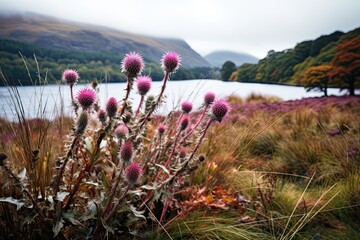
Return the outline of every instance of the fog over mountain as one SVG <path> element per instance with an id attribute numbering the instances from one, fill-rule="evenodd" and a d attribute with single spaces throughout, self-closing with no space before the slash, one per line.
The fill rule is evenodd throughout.
<path id="1" fill-rule="evenodd" d="M 259 59 L 252 55 L 245 53 L 241 53 L 229 51 L 215 51 L 203 57 L 213 66 L 220 67 L 227 61 L 231 61 L 233 62 L 238 66 L 239 66 L 245 63 L 257 63 Z"/>

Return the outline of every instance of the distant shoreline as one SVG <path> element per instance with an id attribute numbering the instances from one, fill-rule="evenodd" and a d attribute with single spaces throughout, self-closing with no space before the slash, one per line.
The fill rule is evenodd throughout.
<path id="1" fill-rule="evenodd" d="M 242 83 L 253 84 L 274 85 L 282 86 L 295 87 L 304 87 L 298 84 L 278 83 L 268 82 L 264 82 L 244 81 L 243 82 L 237 81 L 227 81 L 219 79 L 180 79 L 174 80 L 170 79 L 170 81 L 174 82 L 185 81 L 196 81 L 200 80 L 209 81 L 207 80 L 213 81 L 217 81 L 227 83 Z M 66 85 L 59 81 L 58 83 L 50 83 L 34 85 L 34 84 L 21 84 L 9 85 L 11 86 L 23 87 L 36 86 L 47 86 Z M 99 84 L 127 83 L 125 82 L 127 81 L 118 81 L 114 82 L 100 82 Z M 84 85 L 91 84 L 90 80 L 89 82 L 80 82 L 77 84 L 81 85 Z M 332 89 L 339 88 L 341 87 L 332 86 L 327 89 Z M 163 80 L 152 80 L 155 82 L 160 82 Z M 0 87 L 7 87 L 8 85 L 1 85 L 0 83 Z M 356 90 L 360 90 L 360 89 L 356 89 Z"/>

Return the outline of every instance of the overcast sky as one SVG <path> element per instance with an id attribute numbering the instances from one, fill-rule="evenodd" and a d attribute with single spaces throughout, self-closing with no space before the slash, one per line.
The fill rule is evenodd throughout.
<path id="1" fill-rule="evenodd" d="M 107 26 L 126 31 L 154 36 L 182 38 L 188 42 L 192 48 L 202 55 L 207 54 L 215 50 L 227 50 L 250 53 L 260 58 L 265 57 L 268 51 L 273 49 L 279 51 L 293 47 L 301 41 L 317 38 L 321 35 L 331 33 L 337 30 L 348 31 L 360 26 L 360 0 L 175 0 L 47 0 L 0 0 L 0 12 L 24 11 L 44 14 L 70 20 Z"/>

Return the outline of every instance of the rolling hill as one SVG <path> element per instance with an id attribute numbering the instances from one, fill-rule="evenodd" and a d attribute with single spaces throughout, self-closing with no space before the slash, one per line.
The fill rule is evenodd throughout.
<path id="1" fill-rule="evenodd" d="M 240 53 L 229 51 L 215 51 L 203 57 L 211 64 L 211 65 L 216 67 L 220 67 L 227 61 L 231 61 L 235 63 L 235 65 L 240 66 L 245 63 L 253 63 L 251 64 L 257 63 L 259 59 L 254 56 L 251 55 L 246 53 Z"/>
<path id="2" fill-rule="evenodd" d="M 131 51 L 138 51 L 147 59 L 156 62 L 158 62 L 164 52 L 172 50 L 178 52 L 183 57 L 182 66 L 186 68 L 201 67 L 210 67 L 210 64 L 189 46 L 184 40 L 178 39 L 159 38 L 125 32 L 105 27 L 62 20 L 46 16 L 31 13 L 21 14 L 16 15 L 0 16 L 0 38 L 14 40 L 21 42 L 33 44 L 40 47 L 52 49 L 69 50 L 88 52 L 102 52 L 120 54 L 122 55 Z"/>

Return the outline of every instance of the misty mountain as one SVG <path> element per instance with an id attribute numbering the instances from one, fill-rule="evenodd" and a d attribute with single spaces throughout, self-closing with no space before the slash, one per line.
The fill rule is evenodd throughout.
<path id="1" fill-rule="evenodd" d="M 235 63 L 235 65 L 239 66 L 245 63 L 257 63 L 259 59 L 254 56 L 251 55 L 246 53 L 240 53 L 229 51 L 215 51 L 203 57 L 213 66 L 220 67 L 227 61 L 231 61 Z"/>
<path id="2" fill-rule="evenodd" d="M 62 20 L 51 17 L 30 13 L 24 14 L 0 16 L 0 38 L 3 39 L 15 40 L 21 42 L 33 44 L 41 47 L 48 48 L 89 52 L 103 52 L 123 55 L 131 51 L 135 51 L 141 53 L 145 59 L 158 62 L 164 52 L 173 50 L 179 53 L 182 57 L 182 66 L 186 68 L 199 67 L 208 67 L 211 65 L 188 45 L 185 41 L 180 39 L 160 38 L 131 33 L 117 30 L 105 27 Z"/>

